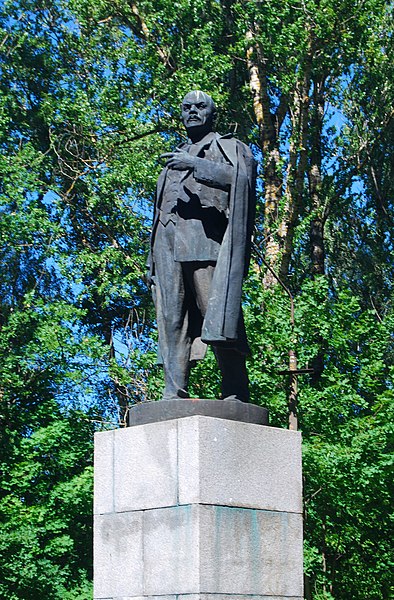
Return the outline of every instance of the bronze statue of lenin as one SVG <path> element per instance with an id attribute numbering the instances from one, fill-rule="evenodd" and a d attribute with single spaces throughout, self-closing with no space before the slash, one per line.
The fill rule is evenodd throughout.
<path id="1" fill-rule="evenodd" d="M 150 274 L 157 318 L 160 353 L 164 369 L 165 383 L 163 399 L 188 398 L 188 381 L 190 369 L 195 360 L 204 358 L 207 343 L 212 346 L 222 377 L 222 399 L 249 401 L 248 379 L 245 358 L 249 351 L 241 309 L 242 280 L 247 273 L 250 254 L 250 244 L 255 208 L 255 161 L 249 147 L 230 135 L 221 136 L 213 130 L 216 107 L 211 97 L 200 91 L 193 91 L 185 95 L 182 104 L 182 120 L 188 135 L 188 141 L 164 156 L 166 164 L 158 179 L 151 241 Z"/>

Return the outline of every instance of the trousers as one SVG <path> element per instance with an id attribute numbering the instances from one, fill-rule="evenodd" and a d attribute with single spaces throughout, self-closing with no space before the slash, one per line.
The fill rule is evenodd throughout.
<path id="1" fill-rule="evenodd" d="M 155 288 L 154 296 L 158 329 L 160 350 L 164 369 L 165 385 L 163 399 L 189 398 L 188 385 L 191 362 L 191 353 L 192 341 L 201 334 L 201 328 L 208 304 L 210 286 L 215 268 L 215 261 L 195 261 L 179 262 L 174 260 L 174 244 L 176 224 L 171 221 L 165 225 L 158 223 L 153 246 L 153 258 L 155 266 L 154 284 Z M 228 348 L 224 345 L 212 346 L 222 378 L 221 395 L 223 399 L 237 399 L 245 402 L 249 402 L 248 376 L 246 368 L 245 355 L 233 348 Z"/>

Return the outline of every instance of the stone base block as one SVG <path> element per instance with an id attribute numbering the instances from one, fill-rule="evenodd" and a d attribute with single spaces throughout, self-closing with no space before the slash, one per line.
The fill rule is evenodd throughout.
<path id="1" fill-rule="evenodd" d="M 290 598 L 300 596 L 302 592 L 302 570 L 299 565 L 302 554 L 302 530 L 301 515 L 296 514 L 206 505 L 187 505 L 160 509 L 119 514 L 115 518 L 111 515 L 103 515 L 96 518 L 96 545 L 95 598 L 104 598 L 128 596 L 154 596 L 187 594 L 260 595 L 263 590 L 268 595 Z"/>
<path id="2" fill-rule="evenodd" d="M 96 600 L 177 600 L 184 595 L 189 600 L 271 600 L 302 600 L 302 531 L 300 435 L 295 432 L 203 416 L 193 416 L 180 419 L 148 424 L 96 435 L 95 494 L 95 549 L 94 572 Z"/>
<path id="3" fill-rule="evenodd" d="M 302 513 L 301 457 L 300 434 L 292 431 L 259 425 L 200 416 L 183 418 L 95 434 L 95 485 L 94 514 L 113 513 L 198 503 Z"/>

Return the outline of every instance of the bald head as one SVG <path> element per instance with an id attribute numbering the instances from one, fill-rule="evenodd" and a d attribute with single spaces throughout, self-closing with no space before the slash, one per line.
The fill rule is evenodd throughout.
<path id="1" fill-rule="evenodd" d="M 200 90 L 194 90 L 192 91 L 187 93 L 182 102 L 182 104 L 186 102 L 189 102 L 194 100 L 198 102 L 204 102 L 208 105 L 212 107 L 213 110 L 217 110 L 214 102 L 212 98 L 206 93 Z"/>
<path id="2" fill-rule="evenodd" d="M 210 96 L 204 92 L 199 90 L 195 90 L 186 94 L 182 102 L 182 121 L 187 130 L 189 135 L 197 132 L 206 133 L 212 130 L 213 126 L 214 118 L 216 114 L 216 107 L 214 102 Z"/>

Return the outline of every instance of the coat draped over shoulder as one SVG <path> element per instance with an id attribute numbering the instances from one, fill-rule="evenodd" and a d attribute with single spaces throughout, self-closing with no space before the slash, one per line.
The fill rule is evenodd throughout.
<path id="1" fill-rule="evenodd" d="M 250 149 L 243 143 L 231 137 L 224 136 L 216 140 L 226 158 L 234 166 L 234 173 L 230 191 L 228 226 L 222 242 L 211 286 L 207 312 L 203 323 L 201 339 L 205 342 L 211 344 L 227 342 L 237 340 L 243 327 L 240 327 L 241 311 L 242 281 L 248 270 L 250 258 L 251 239 L 255 214 L 255 198 L 256 164 Z"/>

